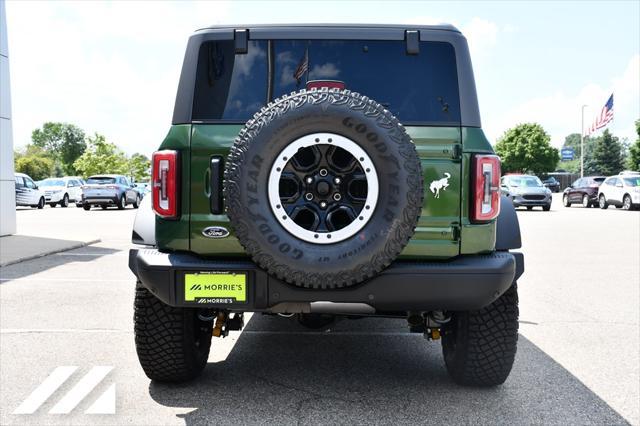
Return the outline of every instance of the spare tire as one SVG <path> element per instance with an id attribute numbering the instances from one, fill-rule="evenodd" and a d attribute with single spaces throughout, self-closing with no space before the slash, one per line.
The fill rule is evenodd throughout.
<path id="1" fill-rule="evenodd" d="M 255 262 L 273 276 L 300 287 L 330 289 L 354 285 L 374 276 L 390 264 L 400 253 L 414 233 L 423 203 L 423 182 L 421 165 L 413 143 L 403 127 L 393 115 L 378 103 L 355 92 L 313 88 L 281 97 L 260 110 L 242 129 L 235 141 L 226 163 L 224 190 L 228 216 L 237 238 Z"/>

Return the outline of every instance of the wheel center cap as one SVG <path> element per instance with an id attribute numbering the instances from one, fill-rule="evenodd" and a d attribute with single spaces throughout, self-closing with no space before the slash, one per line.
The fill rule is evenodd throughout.
<path id="1" fill-rule="evenodd" d="M 330 190 L 330 187 L 328 183 L 324 181 L 320 181 L 316 186 L 316 190 L 319 195 L 323 195 L 323 196 L 328 194 Z"/>

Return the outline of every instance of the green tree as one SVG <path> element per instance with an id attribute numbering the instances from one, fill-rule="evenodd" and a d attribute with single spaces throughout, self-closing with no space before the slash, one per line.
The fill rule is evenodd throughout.
<path id="1" fill-rule="evenodd" d="M 629 155 L 626 163 L 626 167 L 631 170 L 640 171 L 640 119 L 635 121 L 636 131 L 638 135 L 638 139 L 629 147 Z"/>
<path id="2" fill-rule="evenodd" d="M 579 158 L 581 151 L 581 135 L 578 133 L 573 133 L 565 136 L 565 141 L 562 148 L 573 148 L 574 152 L 574 158 Z M 585 145 L 587 142 L 588 138 L 585 138 Z"/>
<path id="3" fill-rule="evenodd" d="M 581 151 L 581 138 L 579 133 L 571 133 L 565 137 L 565 141 L 562 147 L 569 148 L 574 148 L 574 158 L 579 158 Z M 596 139 L 589 136 L 584 136 L 585 155 L 589 155 L 588 149 L 594 145 Z"/>
<path id="4" fill-rule="evenodd" d="M 581 166 L 580 159 L 580 154 L 581 150 L 580 143 L 580 133 L 573 133 L 565 137 L 564 147 L 569 147 L 573 148 L 575 153 L 574 160 L 566 161 L 561 161 L 558 166 L 559 169 L 562 169 L 572 173 L 580 173 Z M 585 153 L 584 158 L 585 174 L 592 174 L 598 172 L 589 172 L 589 168 L 593 163 L 592 159 L 593 149 L 600 137 L 590 137 L 586 136 L 584 139 L 584 143 Z"/>
<path id="5" fill-rule="evenodd" d="M 150 178 L 150 162 L 149 158 L 142 154 L 134 153 L 128 161 L 128 175 L 132 177 L 135 182 L 139 182 L 148 181 Z"/>
<path id="6" fill-rule="evenodd" d="M 24 173 L 30 176 L 34 180 L 40 180 L 51 176 L 54 171 L 54 162 L 49 158 L 41 156 L 31 155 L 21 155 L 15 162 L 15 168 L 16 172 Z"/>
<path id="7" fill-rule="evenodd" d="M 613 175 L 619 173 L 623 168 L 623 162 L 622 147 L 618 138 L 614 136 L 606 128 L 601 137 L 597 139 L 593 149 L 593 155 L 589 162 L 588 167 L 585 163 L 585 173 L 592 174 Z"/>
<path id="8" fill-rule="evenodd" d="M 87 138 L 88 147 L 80 157 L 73 164 L 75 169 L 82 174 L 85 178 L 91 175 L 107 173 L 116 174 L 128 174 L 128 161 L 125 154 L 114 144 L 107 142 L 104 136 L 95 133 L 95 136 Z"/>
<path id="9" fill-rule="evenodd" d="M 36 129 L 32 132 L 32 140 L 33 144 L 51 153 L 54 157 L 59 162 L 64 173 L 72 175 L 76 173 L 74 165 L 75 160 L 82 155 L 86 148 L 85 138 L 85 134 L 83 130 L 73 124 L 54 122 L 47 122 L 43 124 L 42 128 Z"/>
<path id="10" fill-rule="evenodd" d="M 550 145 L 550 137 L 541 125 L 536 123 L 524 123 L 506 131 L 504 135 L 499 139 L 496 145 L 496 152 L 501 157 L 502 163 L 502 171 L 506 173 L 511 172 L 531 172 L 537 174 L 543 174 L 555 170 L 559 160 L 559 154 L 558 150 Z"/>

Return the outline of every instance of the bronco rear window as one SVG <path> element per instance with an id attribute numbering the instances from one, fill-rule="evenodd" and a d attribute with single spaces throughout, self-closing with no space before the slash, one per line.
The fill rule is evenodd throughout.
<path id="1" fill-rule="evenodd" d="M 455 51 L 451 44 L 443 42 L 421 42 L 419 55 L 407 55 L 405 41 L 284 40 L 266 41 L 249 41 L 247 54 L 235 54 L 233 41 L 206 42 L 200 47 L 192 117 L 194 121 L 214 121 L 245 122 L 267 102 L 288 93 L 305 88 L 308 81 L 319 80 L 336 80 L 344 83 L 346 89 L 363 94 L 379 102 L 406 124 L 460 125 L 460 110 Z"/>

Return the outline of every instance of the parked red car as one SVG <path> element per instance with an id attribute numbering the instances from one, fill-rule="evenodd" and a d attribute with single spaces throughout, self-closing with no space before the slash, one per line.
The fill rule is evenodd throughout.
<path id="1" fill-rule="evenodd" d="M 569 207 L 573 204 L 582 204 L 583 207 L 590 207 L 598 205 L 598 189 L 606 177 L 602 176 L 593 176 L 591 177 L 585 177 L 578 179 L 570 186 L 564 190 L 563 199 L 563 204 L 565 207 Z"/>

